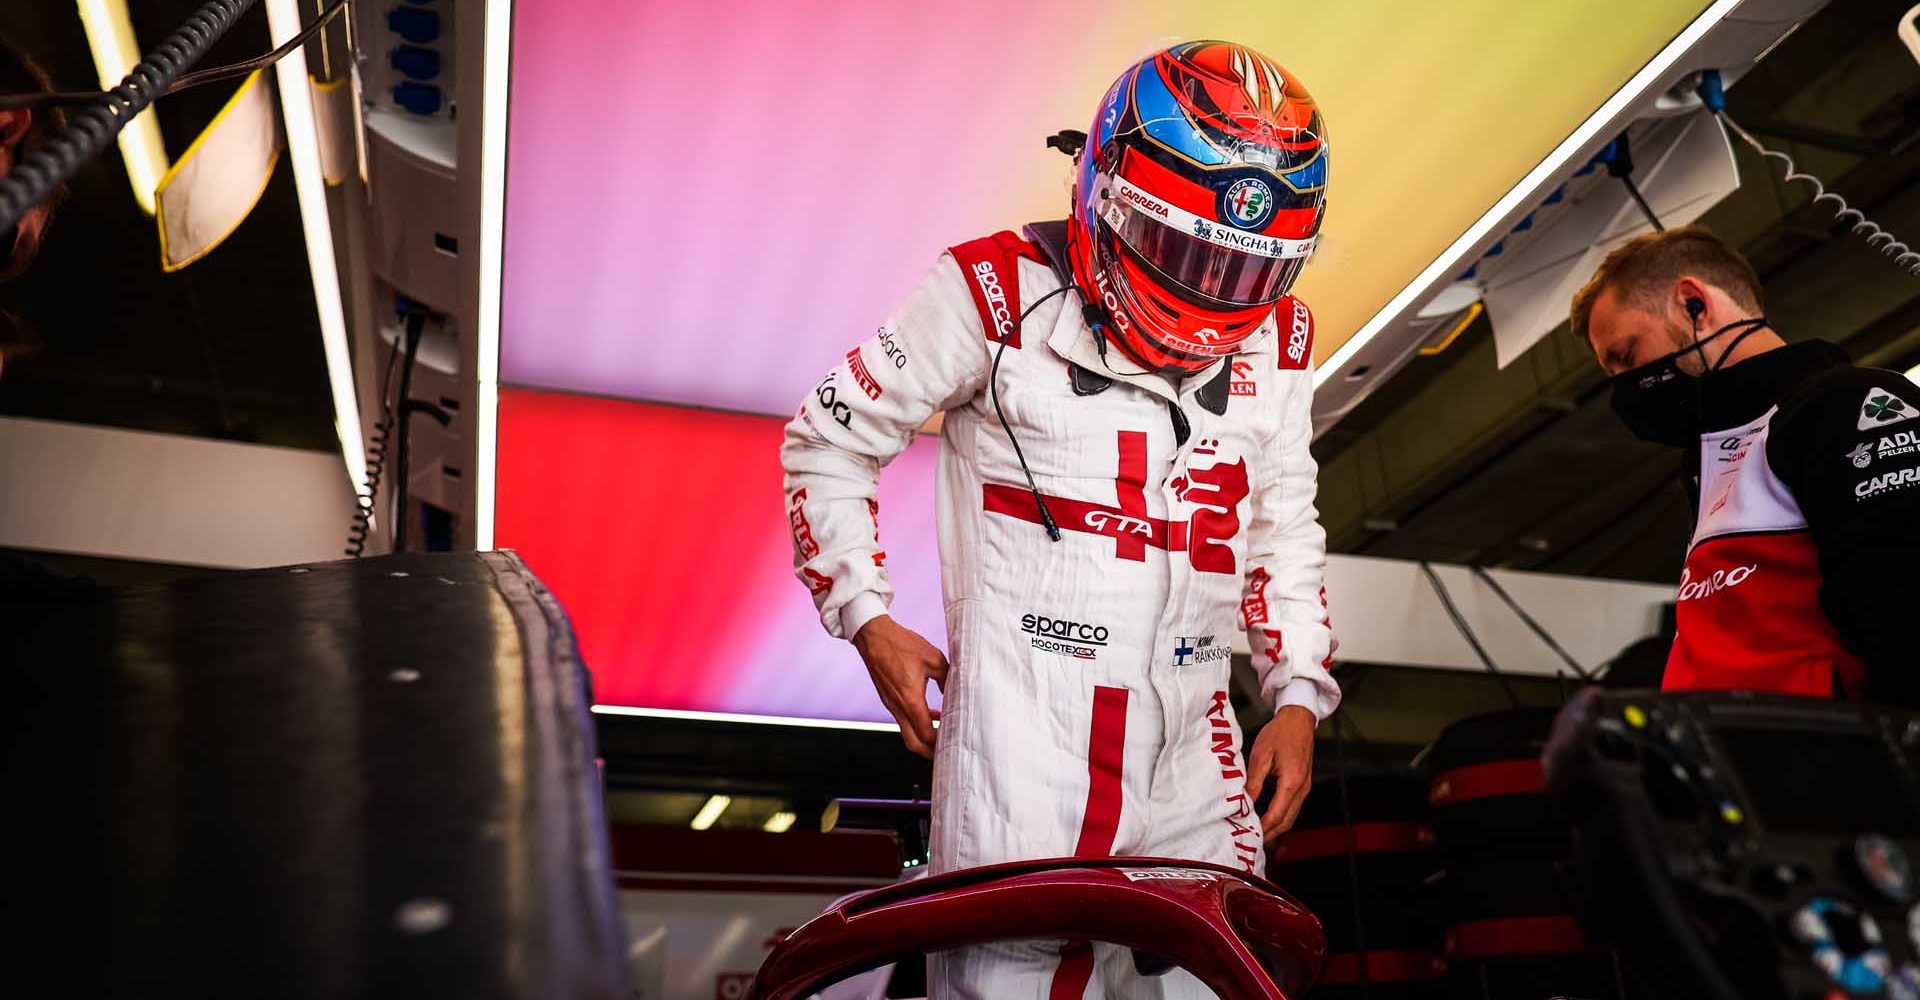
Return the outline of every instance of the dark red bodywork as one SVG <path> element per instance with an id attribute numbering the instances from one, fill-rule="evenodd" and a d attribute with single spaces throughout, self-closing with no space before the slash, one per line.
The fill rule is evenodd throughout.
<path id="1" fill-rule="evenodd" d="M 776 945 L 757 975 L 746 1000 L 797 1000 L 848 976 L 897 961 L 916 961 L 925 953 L 992 941 L 1075 938 L 1118 944 L 1161 956 L 1195 975 L 1224 1000 L 1280 1000 L 1301 995 L 1319 975 L 1326 955 L 1324 935 L 1315 915 L 1269 882 L 1225 867 L 1194 862 L 1143 858 L 1083 858 L 1030 861 L 972 869 L 867 891 L 845 898 Z"/>

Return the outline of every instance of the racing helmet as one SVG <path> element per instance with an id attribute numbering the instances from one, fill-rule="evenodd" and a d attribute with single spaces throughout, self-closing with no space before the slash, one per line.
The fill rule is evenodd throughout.
<path id="1" fill-rule="evenodd" d="M 1195 372 L 1243 348 L 1287 294 L 1312 251 L 1323 216 L 1327 161 L 1323 121 L 1311 96 L 1291 74 L 1257 51 L 1221 41 L 1189 41 L 1159 51 L 1125 71 L 1106 92 L 1078 160 L 1073 209 L 1068 225 L 1068 254 L 1080 292 L 1106 312 L 1103 335 L 1142 366 L 1176 375 Z"/>

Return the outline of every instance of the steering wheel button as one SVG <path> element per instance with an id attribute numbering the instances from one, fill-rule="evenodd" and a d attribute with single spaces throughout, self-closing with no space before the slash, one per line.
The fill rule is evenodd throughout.
<path id="1" fill-rule="evenodd" d="M 1887 982 L 1887 994 L 1891 1000 L 1920 1000 L 1920 970 L 1910 964 L 1902 966 Z"/>
<path id="2" fill-rule="evenodd" d="M 1792 914 L 1789 925 L 1789 931 L 1794 940 L 1807 945 L 1814 945 L 1830 940 L 1831 936 L 1823 918 L 1810 908 L 1804 907 Z"/>
<path id="3" fill-rule="evenodd" d="M 1906 902 L 1912 895 L 1912 876 L 1910 862 L 1904 850 L 1889 838 L 1875 834 L 1863 834 L 1856 839 L 1853 846 L 1853 858 L 1860 873 L 1870 886 L 1884 897 L 1899 902 Z"/>

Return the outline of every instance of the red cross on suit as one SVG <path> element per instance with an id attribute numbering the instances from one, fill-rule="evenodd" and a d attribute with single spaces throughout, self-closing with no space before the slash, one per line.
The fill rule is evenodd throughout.
<path id="1" fill-rule="evenodd" d="M 1230 573 L 1236 570 L 1230 543 L 1239 530 L 1237 505 L 1249 492 L 1244 460 L 1216 464 L 1206 469 L 1189 468 L 1187 477 L 1176 478 L 1171 484 L 1181 496 L 1199 506 L 1191 529 L 1188 521 L 1170 521 L 1150 516 L 1146 505 L 1147 435 L 1141 431 L 1118 431 L 1118 465 L 1115 480 L 1115 505 L 1109 505 L 1045 494 L 1045 503 L 1061 529 L 1113 537 L 1117 560 L 1142 561 L 1149 546 L 1170 551 L 1187 551 L 1196 571 Z M 983 488 L 984 510 L 1038 524 L 1042 522 L 1033 492 L 1014 486 L 987 483 Z M 1218 441 L 1197 441 L 1193 455 L 1214 455 Z"/>

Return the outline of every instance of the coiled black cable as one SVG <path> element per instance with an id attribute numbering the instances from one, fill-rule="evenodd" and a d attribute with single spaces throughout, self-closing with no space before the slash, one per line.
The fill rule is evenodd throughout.
<path id="1" fill-rule="evenodd" d="M 386 461 L 387 445 L 393 421 L 385 415 L 374 424 L 366 450 L 366 486 L 364 491 L 356 496 L 356 506 L 344 555 L 351 558 L 361 558 L 372 530 L 372 523 L 380 482 Z"/>
<path id="2" fill-rule="evenodd" d="M 393 375 L 400 353 L 401 340 L 397 335 L 390 347 L 379 395 L 381 414 L 374 424 L 366 449 L 366 487 L 355 497 L 356 505 L 345 551 L 346 557 L 362 558 L 371 531 L 380 485 L 387 459 L 388 444 L 395 422 L 390 390 Z"/>
<path id="3" fill-rule="evenodd" d="M 174 80 L 160 96 L 169 96 L 197 86 L 243 76 L 272 65 L 309 41 L 343 11 L 349 0 L 334 0 L 333 4 L 321 12 L 306 27 L 269 53 L 252 59 L 196 71 Z M 0 96 L 0 110 L 66 106 L 84 104 L 103 98 L 107 91 L 77 91 L 6 94 Z"/>
<path id="4" fill-rule="evenodd" d="M 1724 109 L 1717 109 L 1714 115 L 1727 131 L 1744 142 L 1764 159 L 1781 162 L 1784 171 L 1782 183 L 1802 182 L 1812 189 L 1812 205 L 1825 205 L 1834 213 L 1837 221 L 1849 226 L 1849 233 L 1864 240 L 1867 245 L 1913 276 L 1920 277 L 1920 252 L 1866 217 L 1862 211 L 1852 206 L 1840 195 L 1827 189 L 1818 177 L 1800 170 L 1793 159 L 1784 153 L 1767 147 L 1730 117 Z"/>
<path id="5" fill-rule="evenodd" d="M 48 198 L 87 162 L 115 141 L 118 132 L 165 91 L 175 78 L 195 63 L 258 0 L 209 0 L 131 70 L 122 82 L 82 109 L 70 113 L 67 128 L 21 158 L 0 182 L 0 231 L 11 229 L 28 210 Z"/>

